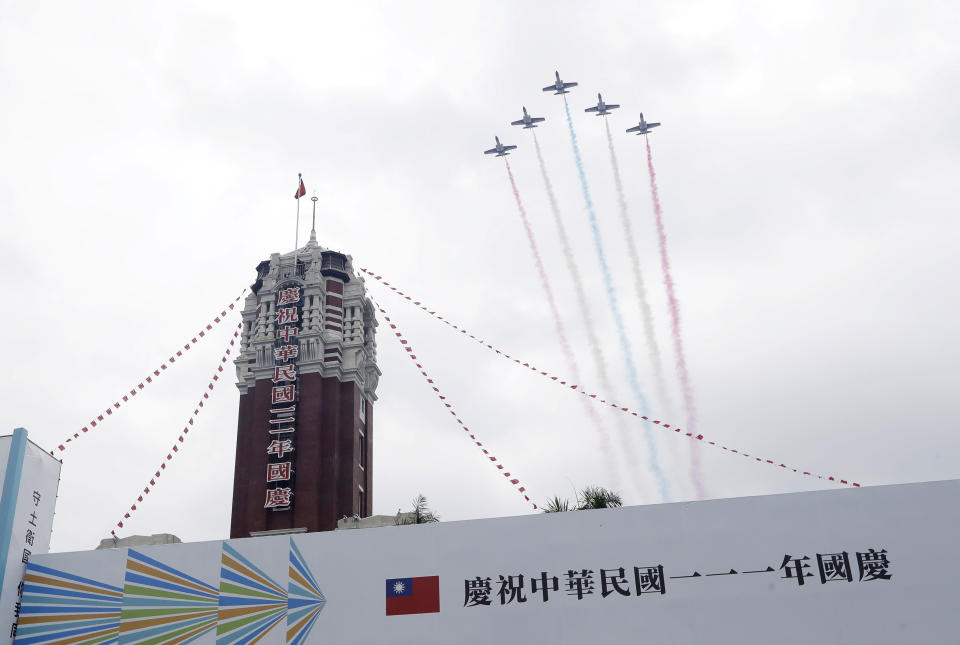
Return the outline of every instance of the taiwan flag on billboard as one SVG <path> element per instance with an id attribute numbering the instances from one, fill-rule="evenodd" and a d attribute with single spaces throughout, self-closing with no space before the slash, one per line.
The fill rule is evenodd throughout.
<path id="1" fill-rule="evenodd" d="M 439 613 L 439 576 L 433 576 L 422 577 L 386 579 L 386 616 L 397 615 L 431 613 Z"/>

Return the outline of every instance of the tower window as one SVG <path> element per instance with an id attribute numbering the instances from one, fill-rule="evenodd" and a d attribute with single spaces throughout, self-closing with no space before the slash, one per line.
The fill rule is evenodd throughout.
<path id="1" fill-rule="evenodd" d="M 362 486 L 359 486 L 358 495 L 358 507 L 357 514 L 363 517 L 365 510 L 365 505 L 366 495 L 364 490 Z"/>
<path id="2" fill-rule="evenodd" d="M 367 450 L 366 445 L 365 434 L 361 431 L 359 434 L 359 464 L 360 468 L 365 470 L 366 466 L 366 454 Z"/>

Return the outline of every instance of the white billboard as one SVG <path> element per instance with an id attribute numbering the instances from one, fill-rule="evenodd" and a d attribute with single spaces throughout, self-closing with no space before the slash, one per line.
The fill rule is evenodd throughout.
<path id="1" fill-rule="evenodd" d="M 110 642 L 283 643 L 540 643 L 581 645 L 598 641 L 622 643 L 897 643 L 960 643 L 957 626 L 960 524 L 960 481 L 939 482 L 481 520 L 47 555 L 30 559 L 16 643 Z"/>
<path id="2" fill-rule="evenodd" d="M 61 463 L 45 451 L 28 440 L 26 430 L 19 428 L 11 435 L 0 437 L 0 481 L 4 482 L 0 496 L 0 584 L 0 643 L 12 643 L 19 605 L 20 586 L 27 562 L 35 555 L 48 553 L 49 548 Z"/>

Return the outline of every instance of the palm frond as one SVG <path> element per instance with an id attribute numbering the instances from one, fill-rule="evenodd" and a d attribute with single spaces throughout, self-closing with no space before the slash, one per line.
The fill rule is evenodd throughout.
<path id="1" fill-rule="evenodd" d="M 559 496 L 555 496 L 542 506 L 543 513 L 567 512 L 571 510 L 571 508 L 569 500 L 561 498 Z"/>

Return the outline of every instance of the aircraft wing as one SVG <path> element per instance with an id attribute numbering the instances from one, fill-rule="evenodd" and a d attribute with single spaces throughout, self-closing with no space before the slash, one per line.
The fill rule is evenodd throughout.
<path id="1" fill-rule="evenodd" d="M 627 129 L 626 132 L 636 132 L 641 130 L 642 129 L 640 125 L 639 125 Z"/>
<path id="2" fill-rule="evenodd" d="M 606 107 L 608 110 L 613 109 L 619 108 L 621 106 L 618 104 L 607 104 Z"/>
<path id="3" fill-rule="evenodd" d="M 583 111 L 588 112 L 597 112 L 599 108 L 596 106 L 594 106 L 592 107 L 587 108 Z"/>
<path id="4" fill-rule="evenodd" d="M 563 85 L 564 89 L 571 87 L 577 86 L 579 84 L 576 82 L 564 82 Z"/>
<path id="5" fill-rule="evenodd" d="M 501 150 L 506 151 L 515 149 L 518 147 L 515 145 L 503 145 Z"/>
<path id="6" fill-rule="evenodd" d="M 484 151 L 484 154 L 493 154 L 498 152 L 497 149 L 498 148 L 495 148 L 491 149 Z"/>
<path id="7" fill-rule="evenodd" d="M 545 92 L 553 91 L 556 89 L 555 85 L 551 85 L 551 86 L 545 87 L 541 90 Z"/>
<path id="8" fill-rule="evenodd" d="M 519 120 L 511 122 L 511 125 L 515 125 L 514 126 L 518 125 L 522 125 L 526 122 L 522 119 L 520 120 Z"/>
<path id="9" fill-rule="evenodd" d="M 653 123 L 649 123 L 647 124 L 647 128 L 650 128 L 659 126 L 662 124 L 659 122 L 655 122 Z"/>
<path id="10" fill-rule="evenodd" d="M 541 117 L 531 117 L 531 120 L 530 118 L 531 123 L 537 123 L 545 121 L 545 118 Z"/>

